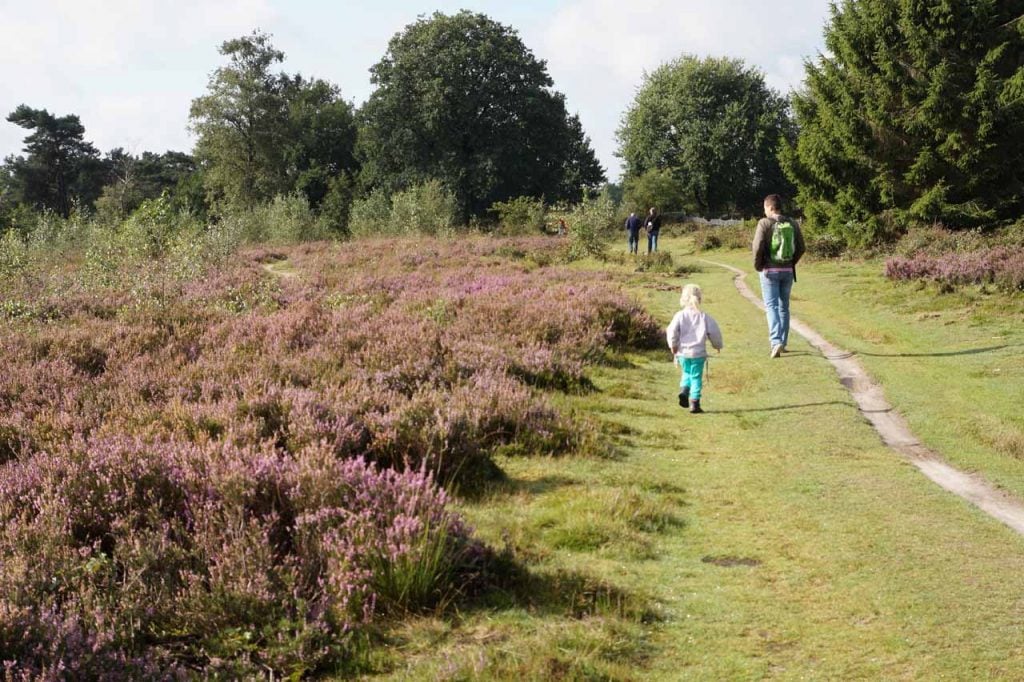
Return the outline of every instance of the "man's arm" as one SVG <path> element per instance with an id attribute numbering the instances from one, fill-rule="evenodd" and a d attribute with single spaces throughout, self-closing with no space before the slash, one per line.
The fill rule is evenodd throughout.
<path id="1" fill-rule="evenodd" d="M 771 222 L 766 218 L 762 218 L 759 222 L 756 229 L 752 247 L 754 259 L 754 267 L 756 271 L 761 272 L 765 266 L 765 253 L 764 242 L 766 237 L 767 227 Z"/>

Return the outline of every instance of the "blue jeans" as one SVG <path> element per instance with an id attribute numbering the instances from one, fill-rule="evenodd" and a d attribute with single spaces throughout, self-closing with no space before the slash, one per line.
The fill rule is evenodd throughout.
<path id="1" fill-rule="evenodd" d="M 648 234 L 648 254 L 652 253 L 657 251 L 658 233 L 657 232 L 653 232 Z"/>
<path id="2" fill-rule="evenodd" d="M 630 230 L 628 233 L 628 237 L 629 253 L 638 253 L 639 239 L 639 231 L 634 231 Z"/>
<path id="3" fill-rule="evenodd" d="M 781 271 L 779 272 L 760 272 L 760 282 L 765 308 L 771 346 L 787 346 L 790 324 L 790 296 L 795 274 L 791 271 Z"/>
<path id="4" fill-rule="evenodd" d="M 678 362 L 681 369 L 680 392 L 688 389 L 690 400 L 700 400 L 702 393 L 702 386 L 703 372 L 706 360 L 704 357 L 696 358 L 688 358 L 678 357 Z"/>

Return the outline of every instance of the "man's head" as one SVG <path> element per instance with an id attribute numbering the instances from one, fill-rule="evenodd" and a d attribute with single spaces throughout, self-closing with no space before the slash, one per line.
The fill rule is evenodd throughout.
<path id="1" fill-rule="evenodd" d="M 636 213 L 635 212 L 631 212 L 630 215 L 631 218 L 636 217 Z"/>
<path id="2" fill-rule="evenodd" d="M 652 216 L 653 215 L 656 213 L 656 209 L 655 207 L 651 207 L 649 210 L 649 212 Z"/>
<path id="3" fill-rule="evenodd" d="M 766 216 L 781 214 L 782 210 L 782 198 L 777 194 L 771 194 L 764 198 L 764 211 Z"/>

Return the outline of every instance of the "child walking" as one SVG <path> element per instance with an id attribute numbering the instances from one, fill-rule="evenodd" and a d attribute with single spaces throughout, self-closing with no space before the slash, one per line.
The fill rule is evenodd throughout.
<path id="1" fill-rule="evenodd" d="M 666 331 L 668 344 L 681 370 L 679 401 L 681 407 L 688 407 L 691 413 L 698 414 L 703 412 L 700 405 L 703 374 L 707 357 L 706 340 L 710 340 L 713 347 L 720 352 L 723 347 L 722 334 L 716 321 L 701 310 L 702 296 L 702 289 L 697 284 L 688 284 L 683 287 L 680 298 L 681 310 L 676 313 Z"/>

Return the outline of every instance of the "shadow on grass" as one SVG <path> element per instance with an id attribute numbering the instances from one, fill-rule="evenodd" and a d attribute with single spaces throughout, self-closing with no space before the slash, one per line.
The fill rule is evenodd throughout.
<path id="1" fill-rule="evenodd" d="M 1013 344 L 1007 343 L 996 346 L 986 346 L 982 348 L 969 348 L 966 350 L 940 350 L 933 353 L 874 353 L 863 350 L 851 350 L 835 355 L 827 355 L 827 359 L 844 359 L 858 355 L 863 355 L 866 357 L 955 357 L 963 355 L 980 355 L 984 353 L 990 353 L 1008 348 L 1016 348 L 1022 345 L 1018 343 Z"/>
<path id="2" fill-rule="evenodd" d="M 854 350 L 849 355 L 859 355 L 873 357 L 910 358 L 929 357 L 948 357 L 965 356 L 981 354 L 993 352 L 1013 347 L 1020 346 L 1021 344 L 1005 344 L 1001 345 L 958 351 L 944 351 L 929 353 L 876 353 Z"/>
<path id="3" fill-rule="evenodd" d="M 622 589 L 608 582 L 578 571 L 562 569 L 551 571 L 534 571 L 512 557 L 512 552 L 507 550 L 492 557 L 488 563 L 489 575 L 485 577 L 486 588 L 464 599 L 459 605 L 460 611 L 466 612 L 522 609 L 536 615 L 581 619 L 597 616 L 612 617 L 638 623 L 649 624 L 664 620 L 649 598 Z"/>
<path id="4" fill-rule="evenodd" d="M 788 410 L 794 410 L 835 405 L 839 405 L 853 407 L 857 407 L 853 402 L 845 401 L 825 401 L 821 402 L 790 405 L 771 406 L 767 407 L 738 409 L 730 410 L 717 410 L 709 411 L 710 413 L 725 414 L 738 414 L 749 413 L 770 412 Z"/>

